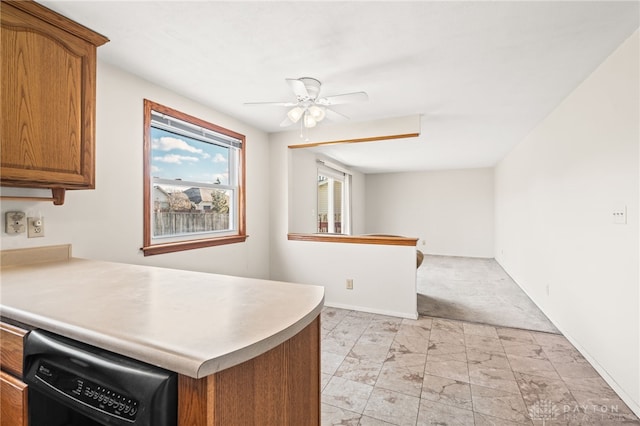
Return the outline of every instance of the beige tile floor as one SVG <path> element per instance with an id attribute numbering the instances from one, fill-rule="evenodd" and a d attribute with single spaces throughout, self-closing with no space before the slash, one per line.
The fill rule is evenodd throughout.
<path id="1" fill-rule="evenodd" d="M 322 425 L 576 425 L 605 425 L 640 424 L 638 419 L 574 347 L 561 335 L 430 317 L 411 320 L 326 307 L 322 313 Z"/>

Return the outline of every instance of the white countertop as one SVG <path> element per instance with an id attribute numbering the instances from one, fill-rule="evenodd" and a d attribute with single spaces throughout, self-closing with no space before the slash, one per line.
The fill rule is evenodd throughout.
<path id="1" fill-rule="evenodd" d="M 0 314 L 4 317 L 43 329 L 195 378 L 201 378 L 258 356 L 292 337 L 312 322 L 322 309 L 324 294 L 323 287 L 143 266 L 78 259 L 23 266 L 2 267 L 0 277 Z"/>

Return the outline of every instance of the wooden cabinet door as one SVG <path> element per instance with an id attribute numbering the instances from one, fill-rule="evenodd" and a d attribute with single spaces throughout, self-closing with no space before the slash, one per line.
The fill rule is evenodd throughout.
<path id="1" fill-rule="evenodd" d="M 2 370 L 7 371 L 21 378 L 23 374 L 23 350 L 24 336 L 26 335 L 27 331 L 21 328 L 2 322 L 0 322 L 0 366 Z"/>
<path id="2" fill-rule="evenodd" d="M 0 426 L 28 426 L 28 414 L 27 385 L 20 380 L 10 375 L 3 371 L 0 371 Z"/>
<path id="3" fill-rule="evenodd" d="M 72 188 L 94 188 L 95 89 L 96 45 L 69 32 L 65 26 L 81 26 L 32 2 L 3 2 L 1 4 L 1 85 L 2 119 L 0 147 L 2 153 L 0 171 L 2 185 L 13 186 Z"/>

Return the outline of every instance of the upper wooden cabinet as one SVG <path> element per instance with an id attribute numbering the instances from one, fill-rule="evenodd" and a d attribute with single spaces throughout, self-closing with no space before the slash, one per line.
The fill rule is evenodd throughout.
<path id="1" fill-rule="evenodd" d="M 96 47 L 106 43 L 108 39 L 32 1 L 2 1 L 0 10 L 1 32 L 1 111 L 2 121 L 1 136 L 0 185 L 52 189 L 64 195 L 63 189 L 93 189 L 95 184 L 95 131 Z"/>

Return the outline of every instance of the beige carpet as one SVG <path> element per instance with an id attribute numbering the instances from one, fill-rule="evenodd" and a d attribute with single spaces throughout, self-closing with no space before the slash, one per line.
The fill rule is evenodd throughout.
<path id="1" fill-rule="evenodd" d="M 560 333 L 549 320 L 494 259 L 471 258 L 425 255 L 424 260 L 417 272 L 418 304 L 418 312 L 423 315 L 493 325 L 555 333 Z"/>

